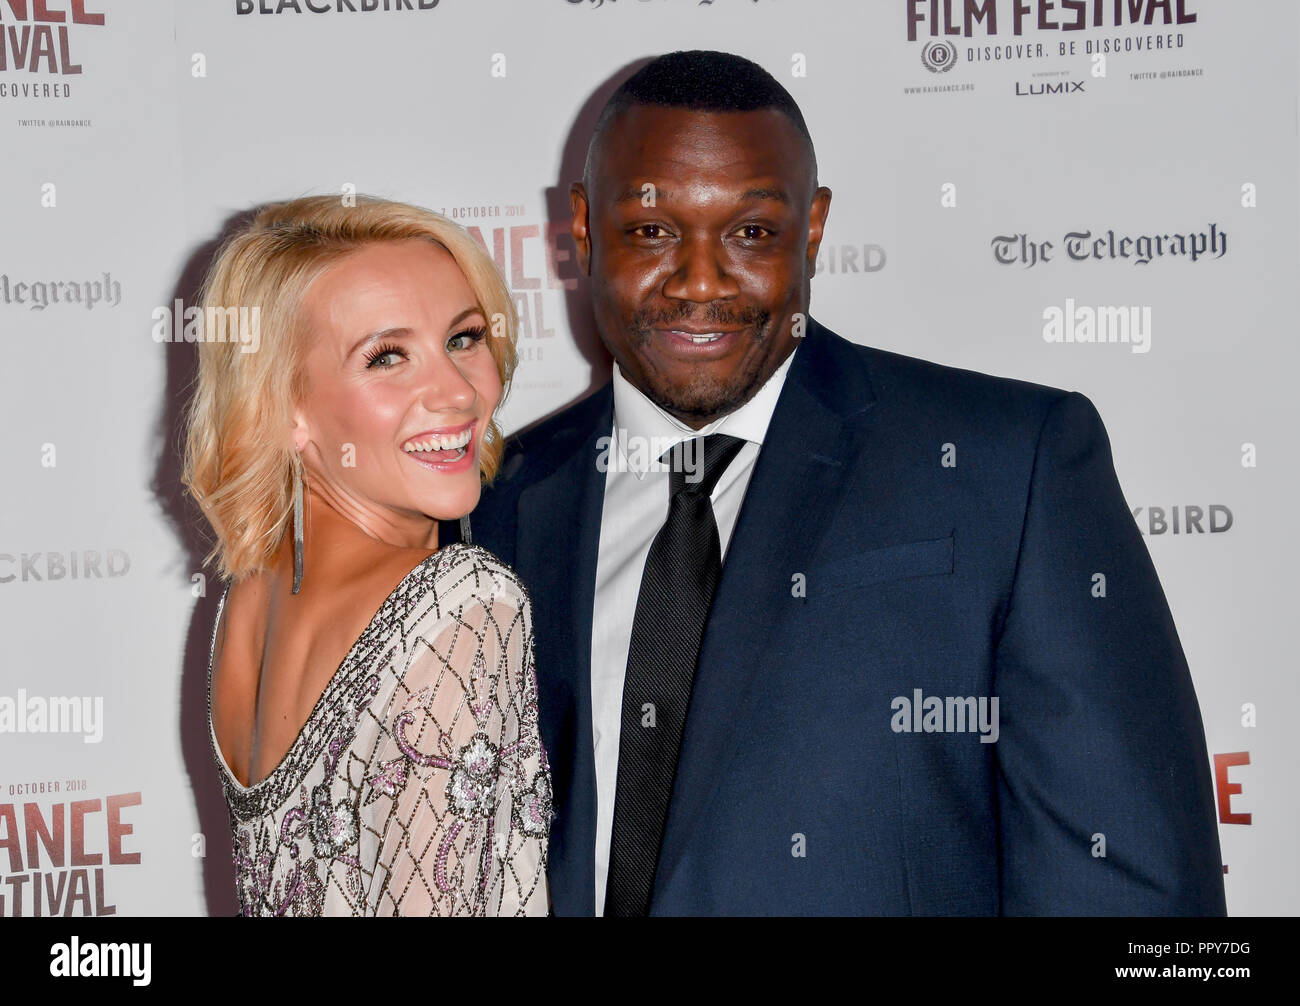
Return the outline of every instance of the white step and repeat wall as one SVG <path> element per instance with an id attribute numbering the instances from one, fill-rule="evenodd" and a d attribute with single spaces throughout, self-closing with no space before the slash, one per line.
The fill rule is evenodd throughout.
<path id="1" fill-rule="evenodd" d="M 178 483 L 179 413 L 195 362 L 193 345 L 157 341 L 155 314 L 189 304 L 222 228 L 255 204 L 313 193 L 361 192 L 423 204 L 460 220 L 497 258 L 522 311 L 521 366 L 504 415 L 509 430 L 552 412 L 607 379 L 608 363 L 591 329 L 568 235 L 568 183 L 579 176 L 593 117 L 629 63 L 683 47 L 731 50 L 761 63 L 786 85 L 804 110 L 834 202 L 813 288 L 813 316 L 854 341 L 935 361 L 1084 392 L 1106 421 L 1122 486 L 1164 584 L 1200 696 L 1215 786 L 1230 914 L 1297 914 L 1296 529 L 1297 469 L 1297 4 L 1289 0 L 448 0 L 0 0 L 0 914 L 231 914 L 235 909 L 227 816 L 206 736 L 205 659 L 220 582 L 201 565 L 205 545 Z M 1131 320 L 1127 342 L 1076 342 L 1088 316 L 1115 318 Z"/>

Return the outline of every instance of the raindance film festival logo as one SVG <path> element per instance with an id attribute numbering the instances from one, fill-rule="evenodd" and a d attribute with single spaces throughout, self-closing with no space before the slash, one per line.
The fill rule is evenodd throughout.
<path id="1" fill-rule="evenodd" d="M 1114 29 L 1134 26 L 1142 28 L 1180 26 L 1197 23 L 1197 14 L 1191 8 L 1191 0 L 1114 0 L 1110 4 L 1098 0 L 905 0 L 907 41 L 916 41 L 922 29 L 932 38 L 955 36 L 968 39 L 979 36 L 992 37 L 1007 33 L 1019 37 L 1032 30 L 1074 32 L 1096 29 Z"/>
<path id="2" fill-rule="evenodd" d="M 105 867 L 140 866 L 143 855 L 131 847 L 136 845 L 132 808 L 142 805 L 141 791 L 109 795 L 103 798 L 85 796 L 86 779 L 69 779 L 5 785 L 6 795 L 28 797 L 20 802 L 0 803 L 0 863 L 7 872 L 0 874 L 0 917 L 91 917 L 117 914 L 117 906 L 108 901 L 105 884 Z M 63 794 L 66 790 L 70 799 L 34 800 L 33 795 Z M 77 790 L 80 799 L 70 797 Z"/>
<path id="3" fill-rule="evenodd" d="M 930 41 L 922 48 L 921 60 L 926 69 L 935 73 L 947 72 L 955 65 L 958 59 L 958 52 L 955 46 L 946 41 Z"/>
<path id="4" fill-rule="evenodd" d="M 106 22 L 105 13 L 87 10 L 87 0 L 0 0 L 0 72 L 12 71 L 61 76 L 83 74 L 79 44 L 88 26 L 103 27 Z M 0 80 L 0 97 L 67 97 L 71 91 L 66 83 L 39 83 Z"/>
<path id="5" fill-rule="evenodd" d="M 1192 0 L 902 0 L 907 42 L 923 41 L 921 64 L 933 74 L 947 73 L 962 57 L 967 67 L 979 64 L 1037 62 L 1114 53 L 1164 53 L 1184 48 L 1183 29 L 1198 23 Z M 1042 93 L 1080 93 L 1084 87 L 1072 83 L 1068 90 Z"/>

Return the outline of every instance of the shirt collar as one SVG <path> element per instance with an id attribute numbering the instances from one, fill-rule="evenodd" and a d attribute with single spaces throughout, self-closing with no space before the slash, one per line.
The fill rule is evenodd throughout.
<path id="1" fill-rule="evenodd" d="M 614 426 L 617 446 L 626 468 L 642 479 L 661 452 L 684 440 L 717 432 L 728 434 L 761 446 L 794 356 L 800 345 L 796 342 L 796 347 L 756 393 L 740 407 L 696 431 L 655 404 L 623 376 L 616 361 L 613 365 Z"/>

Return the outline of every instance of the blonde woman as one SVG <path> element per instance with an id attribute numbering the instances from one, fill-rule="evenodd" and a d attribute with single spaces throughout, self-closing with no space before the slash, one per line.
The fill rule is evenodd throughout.
<path id="1" fill-rule="evenodd" d="M 230 810 L 241 915 L 541 915 L 547 912 L 545 857 L 551 813 L 550 776 L 538 729 L 529 595 L 513 570 L 479 546 L 438 542 L 438 521 L 468 515 L 501 460 L 501 433 L 492 420 L 514 368 L 516 319 L 511 299 L 491 259 L 462 229 L 442 216 L 418 207 L 366 198 L 346 207 L 337 197 L 310 197 L 270 206 L 223 245 L 203 285 L 204 316 L 244 308 L 257 322 L 256 339 L 201 341 L 197 385 L 189 410 L 184 481 L 212 527 L 220 573 L 229 583 L 218 607 L 208 670 L 209 735 Z"/>

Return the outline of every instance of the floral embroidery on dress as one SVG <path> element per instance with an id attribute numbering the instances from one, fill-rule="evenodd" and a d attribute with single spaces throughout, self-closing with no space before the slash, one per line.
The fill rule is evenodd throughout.
<path id="1" fill-rule="evenodd" d="M 359 834 L 357 808 L 351 802 L 344 800 L 335 805 L 331 800 L 327 787 L 318 784 L 312 791 L 311 801 L 310 832 L 316 857 L 322 859 L 333 859 L 357 841 Z"/>
<path id="2" fill-rule="evenodd" d="M 540 771 L 535 774 L 529 787 L 521 796 L 515 807 L 517 829 L 525 834 L 533 836 L 547 836 L 552 813 L 552 795 L 549 774 L 545 771 Z"/>
<path id="3" fill-rule="evenodd" d="M 409 760 L 404 756 L 399 758 L 391 759 L 381 764 L 379 772 L 371 776 L 368 780 L 372 788 L 372 792 L 366 799 L 366 804 L 371 803 L 381 795 L 392 797 L 406 785 L 408 774 Z"/>
<path id="4" fill-rule="evenodd" d="M 221 755 L 211 723 L 211 654 L 209 662 L 209 734 L 231 813 L 237 891 L 242 915 L 545 914 L 548 908 L 545 877 L 547 835 L 553 815 L 549 766 L 539 736 L 530 602 L 525 587 L 510 568 L 478 546 L 457 543 L 425 559 L 390 594 L 325 688 L 320 701 L 279 767 L 252 788 L 239 785 Z M 226 599 L 222 597 L 213 631 L 213 648 Z"/>
<path id="5" fill-rule="evenodd" d="M 452 774 L 447 786 L 447 794 L 453 810 L 460 816 L 468 819 L 491 816 L 495 806 L 495 792 L 498 770 L 498 748 L 482 733 L 476 733 L 470 743 L 461 749 L 452 768 Z"/>

